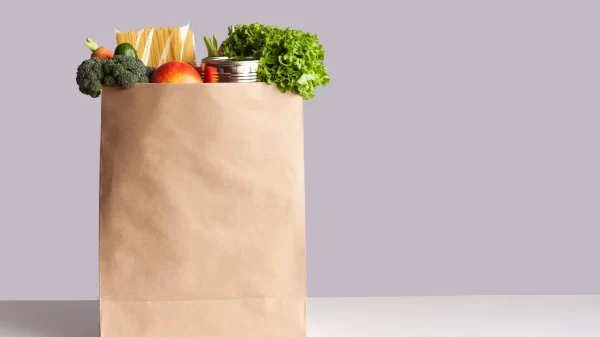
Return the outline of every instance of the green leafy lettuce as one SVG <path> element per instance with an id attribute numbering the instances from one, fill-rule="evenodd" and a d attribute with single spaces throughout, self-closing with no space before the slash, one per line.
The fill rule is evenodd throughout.
<path id="1" fill-rule="evenodd" d="M 258 81 L 276 85 L 281 92 L 292 92 L 300 95 L 306 100 L 313 98 L 317 87 L 327 85 L 330 78 L 324 63 L 325 53 L 317 35 L 289 28 L 285 29 L 254 23 L 234 26 L 229 27 L 229 36 L 222 42 L 223 49 L 220 55 L 240 59 L 250 57 L 261 60 L 257 72 Z"/>

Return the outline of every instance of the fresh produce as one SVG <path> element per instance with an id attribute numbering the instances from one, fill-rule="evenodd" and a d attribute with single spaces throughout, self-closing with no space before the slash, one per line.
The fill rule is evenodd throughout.
<path id="1" fill-rule="evenodd" d="M 217 57 L 222 56 L 224 46 L 221 42 L 220 46 L 217 41 L 216 35 L 213 35 L 213 39 L 211 41 L 210 37 L 206 36 L 204 38 L 208 53 L 208 57 Z M 235 30 L 235 26 L 229 26 L 228 28 L 228 32 L 229 36 L 231 36 Z"/>
<path id="2" fill-rule="evenodd" d="M 220 48 L 217 41 L 216 35 L 213 35 L 213 39 L 211 41 L 210 37 L 206 36 L 204 37 L 204 41 L 207 48 L 208 56 L 209 57 L 215 57 L 220 56 L 219 48 Z"/>
<path id="3" fill-rule="evenodd" d="M 130 88 L 134 87 L 136 83 L 148 83 L 150 77 L 156 69 L 145 66 L 141 60 L 130 56 L 116 55 L 111 59 L 102 60 L 96 57 L 85 60 L 78 66 L 76 78 L 76 83 L 78 84 L 80 92 L 93 98 L 99 97 L 101 93 L 103 85 L 110 86 L 115 86 L 123 88 Z"/>
<path id="4" fill-rule="evenodd" d="M 155 71 L 156 69 L 155 67 L 147 66 L 146 66 L 146 74 L 148 78 L 148 82 Z"/>
<path id="5" fill-rule="evenodd" d="M 232 36 L 235 30 L 235 26 L 233 25 L 229 26 L 228 27 L 228 36 Z M 223 49 L 224 47 L 222 42 L 220 46 L 218 49 L 218 54 L 219 56 L 223 55 Z"/>
<path id="6" fill-rule="evenodd" d="M 149 79 L 147 75 L 147 68 L 142 61 L 134 57 L 122 55 L 116 55 L 110 60 L 103 61 L 103 69 L 104 77 L 103 84 L 112 86 L 117 85 L 123 88 L 130 88 L 134 87 L 136 83 L 148 83 Z"/>
<path id="7" fill-rule="evenodd" d="M 226 57 L 239 58 L 252 57 L 261 61 L 257 71 L 258 81 L 276 85 L 282 93 L 290 91 L 300 95 L 306 100 L 313 98 L 317 87 L 329 84 L 330 77 L 324 64 L 325 53 L 317 35 L 289 28 L 283 29 L 277 27 L 255 23 L 234 26 L 229 28 L 229 37 L 222 42 L 223 49 L 221 55 Z"/>
<path id="8" fill-rule="evenodd" d="M 90 38 L 86 38 L 85 46 L 91 50 L 92 52 L 90 58 L 95 57 L 100 59 L 101 60 L 109 59 L 113 57 L 113 52 L 108 48 L 104 46 L 98 46 L 97 43 Z"/>
<path id="9" fill-rule="evenodd" d="M 196 67 L 194 45 L 190 38 L 194 36 L 188 26 L 178 28 L 164 27 L 127 32 L 117 32 L 117 47 L 112 51 L 104 46 L 99 46 L 89 37 L 85 44 L 92 52 L 91 57 L 80 64 L 77 70 L 76 80 L 80 92 L 94 98 L 100 96 L 103 86 L 117 86 L 123 88 L 132 88 L 138 83 L 212 83 L 222 81 L 242 82 L 253 81 L 263 82 L 274 85 L 283 93 L 292 92 L 301 96 L 306 100 L 313 98 L 317 87 L 329 84 L 330 78 L 324 63 L 325 53 L 317 35 L 295 29 L 253 23 L 228 26 L 228 37 L 219 45 L 216 35 L 204 37 L 209 59 L 203 59 L 200 67 Z M 217 70 L 227 72 L 232 74 L 220 74 Z M 157 52 L 148 54 L 148 48 Z M 146 65 L 158 64 L 158 68 Z M 230 62 L 237 59 L 243 62 Z M 143 58 L 138 57 L 138 50 Z"/>
<path id="10" fill-rule="evenodd" d="M 138 58 L 138 55 L 136 50 L 134 46 L 129 43 L 125 42 L 118 45 L 115 49 L 114 55 L 118 55 L 129 56 L 133 57 Z"/>
<path id="11" fill-rule="evenodd" d="M 203 80 L 197 70 L 191 65 L 185 62 L 174 61 L 163 64 L 155 70 L 150 78 L 150 83 L 203 83 Z"/>
<path id="12" fill-rule="evenodd" d="M 76 83 L 78 84 L 80 92 L 93 98 L 99 97 L 102 89 L 102 81 L 104 77 L 102 62 L 104 62 L 97 57 L 93 57 L 90 59 L 85 60 L 77 67 Z"/>

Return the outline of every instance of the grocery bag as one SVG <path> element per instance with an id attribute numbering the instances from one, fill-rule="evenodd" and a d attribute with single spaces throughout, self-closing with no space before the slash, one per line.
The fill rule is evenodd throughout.
<path id="1" fill-rule="evenodd" d="M 304 184 L 303 99 L 299 95 L 281 93 L 275 86 L 264 83 L 215 83 L 211 84 L 139 84 L 131 89 L 104 88 L 102 95 L 99 245 L 100 329 L 102 337 L 303 337 L 306 333 L 305 195 Z"/>

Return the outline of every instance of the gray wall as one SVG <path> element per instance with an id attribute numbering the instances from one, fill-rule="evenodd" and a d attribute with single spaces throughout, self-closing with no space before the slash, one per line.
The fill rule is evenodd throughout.
<path id="1" fill-rule="evenodd" d="M 599 2 L 590 1 L 395 1 L 343 2 L 308 0 L 298 3 L 275 1 L 228 1 L 236 10 L 203 9 L 205 1 L 142 2 L 138 1 L 70 2 L 58 0 L 13 2 L 0 5 L 2 43 L 1 120 L 0 299 L 95 299 L 97 295 L 97 234 L 100 101 L 80 95 L 74 82 L 75 68 L 88 54 L 82 44 L 88 34 L 103 44 L 114 44 L 113 27 L 123 30 L 160 25 L 180 25 L 191 21 L 198 37 L 214 33 L 223 38 L 228 24 L 255 22 L 288 25 L 318 33 L 327 51 L 327 62 L 332 78 L 331 85 L 318 91 L 316 99 L 306 103 L 306 158 L 308 241 L 308 284 L 310 296 L 349 296 L 600 293 L 599 253 L 600 195 L 600 101 L 600 40 Z M 196 39 L 199 52 L 205 52 L 201 39 Z"/>

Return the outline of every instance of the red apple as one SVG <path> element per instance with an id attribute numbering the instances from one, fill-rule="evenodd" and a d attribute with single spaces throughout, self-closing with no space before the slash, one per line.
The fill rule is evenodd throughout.
<path id="1" fill-rule="evenodd" d="M 150 78 L 150 83 L 203 83 L 201 76 L 193 66 L 185 62 L 174 61 L 163 64 L 156 69 Z"/>

